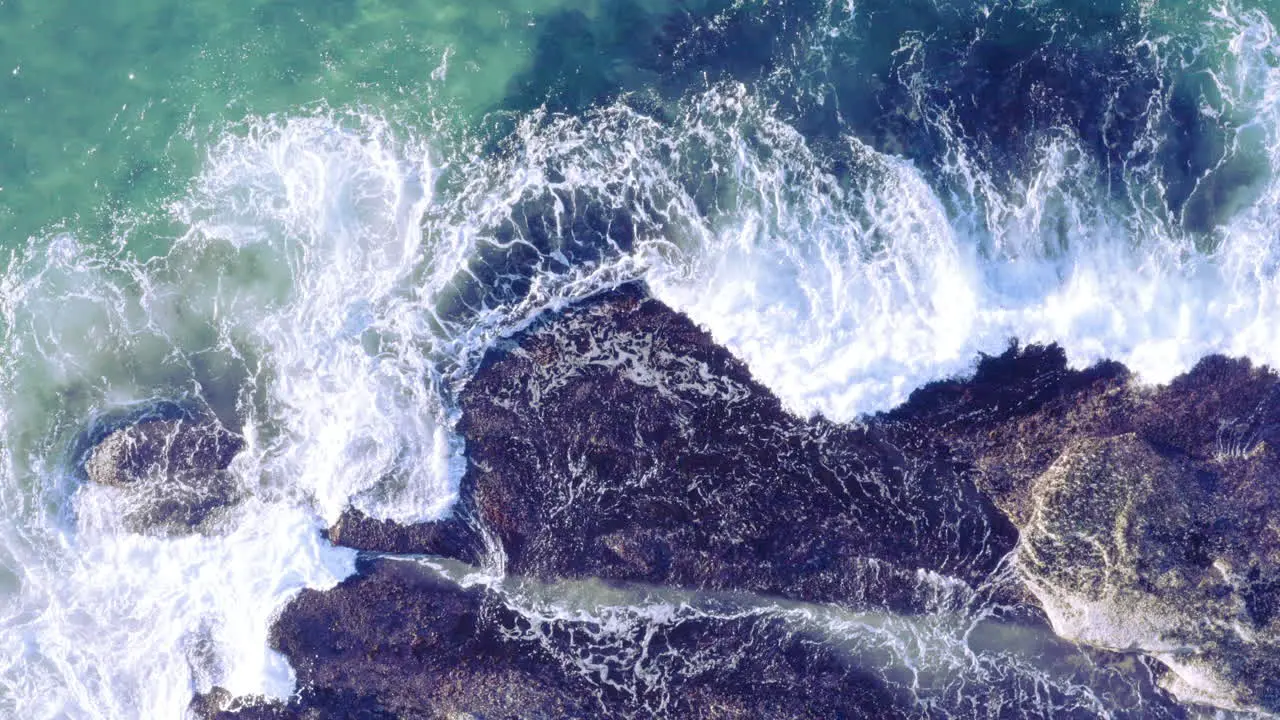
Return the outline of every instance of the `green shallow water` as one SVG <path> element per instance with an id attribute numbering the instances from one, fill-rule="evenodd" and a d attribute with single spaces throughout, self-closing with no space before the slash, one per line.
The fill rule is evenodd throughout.
<path id="1" fill-rule="evenodd" d="M 452 0 L 201 1 L 142 0 L 93 3 L 62 0 L 0 0 L 0 245 L 12 247 L 55 228 L 79 229 L 99 238 L 112 238 L 120 222 L 154 209 L 161 199 L 181 189 L 197 170 L 205 146 L 230 124 L 250 115 L 300 111 L 321 103 L 336 107 L 368 105 L 407 125 L 466 126 L 502 105 L 538 52 L 554 51 L 543 36 L 546 17 L 571 15 L 591 22 L 626 5 L 641 23 L 647 12 L 669 7 L 667 0 L 651 0 L 645 6 L 589 0 L 487 0 L 482 3 Z M 562 58 L 569 76 L 600 69 L 592 57 Z M 131 238 L 137 252 L 148 255 L 147 241 Z"/>

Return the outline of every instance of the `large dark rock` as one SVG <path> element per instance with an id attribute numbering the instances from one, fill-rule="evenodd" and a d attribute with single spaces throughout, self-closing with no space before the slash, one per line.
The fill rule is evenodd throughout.
<path id="1" fill-rule="evenodd" d="M 1167 695 L 1142 684 L 1152 675 L 1185 700 L 1224 707 L 1274 708 L 1280 552 L 1274 520 L 1280 416 L 1276 376 L 1243 362 L 1212 358 L 1165 388 L 1143 388 L 1116 363 L 1071 371 L 1060 349 L 1031 346 L 981 360 L 973 377 L 924 387 L 899 409 L 850 426 L 793 417 L 732 358 L 690 322 L 630 286 L 544 319 L 494 350 L 461 396 L 469 465 L 454 518 L 407 528 L 349 513 L 328 532 L 332 540 L 368 551 L 360 574 L 327 593 L 305 591 L 277 622 L 272 641 L 298 669 L 300 694 L 288 704 L 246 704 L 233 717 L 876 717 L 969 709 L 994 717 L 1027 717 L 1032 701 L 1044 715 L 1180 717 Z M 756 597 L 733 611 L 619 626 L 616 617 L 531 602 L 520 586 L 543 583 L 562 596 L 575 580 Z M 964 647 L 982 659 L 940 671 L 941 688 L 919 689 L 921 663 L 895 651 L 881 658 L 814 629 L 815 605 L 785 609 L 778 597 L 858 614 L 855 627 L 882 627 L 886 643 L 920 642 L 949 618 L 962 620 Z M 456 584 L 400 561 L 370 560 L 376 552 L 443 555 L 485 568 L 489 581 Z M 1041 606 L 1058 634 L 1099 650 L 1079 655 L 1034 636 L 1046 626 L 1031 601 Z M 622 612 L 691 604 L 650 599 Z M 222 713 L 226 699 L 206 696 L 204 715 Z M 1151 670 L 1133 653 L 1155 657 L 1173 670 Z M 1008 578 L 1021 579 L 1030 594 L 1014 592 Z M 906 684 L 891 678 L 906 667 Z"/>
<path id="2" fill-rule="evenodd" d="M 986 577 L 1017 540 L 1013 528 L 929 436 L 876 427 L 850 426 L 793 417 L 742 365 L 688 320 L 630 286 L 541 322 L 494 352 L 463 393 L 460 430 L 466 437 L 469 464 L 457 526 L 468 521 L 490 535 L 488 543 L 503 552 L 507 572 L 544 579 L 593 577 L 692 588 L 749 591 L 808 601 L 888 604 L 900 611 L 913 611 L 916 569 L 931 570 L 974 583 Z M 346 522 L 338 536 L 359 537 L 365 550 L 440 552 L 442 531 L 420 532 L 424 543 L 415 548 L 406 531 L 359 530 L 360 523 Z M 866 562 L 878 559 L 907 570 L 867 586 Z M 460 555 L 473 563 L 481 554 L 481 538 L 473 532 L 472 551 Z"/>
<path id="3" fill-rule="evenodd" d="M 227 469 L 244 444 L 240 436 L 227 430 L 215 420 L 189 416 L 143 419 L 108 432 L 85 453 L 83 472 L 90 482 L 118 489 L 122 495 L 120 510 L 128 527 L 143 532 L 180 532 L 200 526 L 216 511 L 234 502 L 238 494 L 237 484 Z"/>
<path id="4" fill-rule="evenodd" d="M 550 607 L 482 584 L 463 587 L 414 562 L 384 559 L 363 563 L 360 573 L 329 592 L 304 591 L 284 612 L 273 627 L 272 643 L 289 657 L 297 673 L 300 691 L 290 703 L 241 703 L 213 695 L 198 697 L 191 710 L 200 718 L 520 718 L 525 719 L 675 717 L 720 718 L 905 718 L 903 699 L 884 690 L 844 654 L 795 629 L 779 617 L 758 613 L 698 614 L 650 617 L 631 626 L 610 627 L 592 613 L 556 615 Z"/>

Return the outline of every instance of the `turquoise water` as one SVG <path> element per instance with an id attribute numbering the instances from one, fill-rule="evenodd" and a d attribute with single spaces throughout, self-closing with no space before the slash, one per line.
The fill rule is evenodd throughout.
<path id="1" fill-rule="evenodd" d="M 502 109 L 534 61 L 549 16 L 580 17 L 586 28 L 625 4 L 580 0 L 496 0 L 484 3 L 377 0 L 337 0 L 333 2 L 39 2 L 3 0 L 0 9 L 0 217 L 0 237 L 9 248 L 56 227 L 85 228 L 90 234 L 111 237 L 123 220 L 155 208 L 166 197 L 180 192 L 196 173 L 205 151 L 231 125 L 253 115 L 303 112 L 318 105 L 341 107 L 369 105 L 412 126 L 474 126 L 485 113 Z M 592 58 L 565 58 L 567 82 L 600 69 Z M 641 20 L 671 3 L 657 0 L 627 10 Z"/>
<path id="2" fill-rule="evenodd" d="M 820 75 L 837 92 L 842 85 L 880 82 L 888 69 L 874 66 L 895 56 L 900 32 L 917 23 L 962 35 L 972 19 L 965 3 L 941 12 L 922 2 L 898 14 L 867 6 L 866 16 L 894 31 L 858 38 L 859 49 L 836 47 L 824 66 L 780 68 L 768 52 L 795 43 L 798 26 L 824 15 L 839 18 L 846 5 L 797 1 L 789 12 L 776 3 L 564 0 L 493 0 L 476 9 L 471 3 L 346 0 L 332 2 L 120 3 L 29 2 L 5 0 L 0 7 L 0 236 L 10 248 L 51 228 L 80 226 L 109 237 L 123 216 L 135 216 L 182 189 L 197 170 L 204 151 L 230 125 L 248 116 L 300 111 L 320 104 L 337 107 L 370 105 L 415 127 L 476 128 L 486 113 L 528 109 L 548 101 L 554 109 L 580 107 L 623 91 L 685 84 L 690 76 L 752 75 L 771 69 L 806 87 L 806 75 Z M 1148 12 L 1155 30 L 1187 31 L 1213 9 L 1198 3 L 1152 3 Z M 1139 3 L 1093 4 L 1099 44 L 1114 41 Z M 737 48 L 679 48 L 681 38 L 661 37 L 679 24 L 704 26 L 702 42 L 743 43 Z M 708 19 L 759 27 L 720 39 L 705 30 Z M 1253 6 L 1274 20 L 1280 10 L 1273 2 L 1224 5 L 1233 13 Z M 1041 16 L 1083 16 L 1068 4 L 1050 3 Z M 1039 30 L 1023 26 L 1015 42 L 1036 42 Z M 684 49 L 689 59 L 661 58 L 664 40 L 669 57 Z M 695 63 L 713 58 L 701 74 Z"/>
<path id="3" fill-rule="evenodd" d="M 350 505 L 376 516 L 414 522 L 449 512 L 463 463 L 453 398 L 490 345 L 540 313 L 634 278 L 707 328 L 794 411 L 846 420 L 894 405 L 921 383 L 967 370 L 978 353 L 1002 350 L 1010 337 L 1063 344 L 1074 364 L 1118 358 L 1150 382 L 1163 382 L 1212 351 L 1280 364 L 1280 11 L 1274 3 L 830 0 L 598 0 L 67 3 L 0 0 L 0 524 L 0 715 L 8 717 L 178 717 L 193 693 L 219 684 L 238 694 L 288 695 L 293 676 L 265 643 L 271 615 L 300 587 L 328 587 L 352 571 L 352 554 L 321 542 L 319 532 Z M 90 427 L 162 402 L 180 402 L 205 410 L 248 439 L 233 468 L 245 497 L 212 532 L 173 538 L 129 531 L 118 521 L 125 498 L 76 479 L 74 449 Z M 943 619 L 923 646 L 941 648 L 934 660 L 941 685 L 979 687 L 1006 671 L 1105 713 L 1108 699 L 1044 667 L 976 667 L 963 658 L 965 617 Z"/>

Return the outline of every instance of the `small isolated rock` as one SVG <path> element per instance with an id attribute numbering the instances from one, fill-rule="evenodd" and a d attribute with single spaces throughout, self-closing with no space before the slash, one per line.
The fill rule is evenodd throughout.
<path id="1" fill-rule="evenodd" d="M 438 521 L 403 526 L 395 521 L 372 518 L 355 509 L 348 508 L 325 533 L 328 540 L 336 545 L 373 552 L 404 554 L 435 554 L 458 559 L 477 565 L 482 561 L 482 541 L 464 518 L 457 514 Z"/>
<path id="2" fill-rule="evenodd" d="M 227 430 L 215 421 L 203 421 L 182 418 L 144 421 L 113 431 L 92 448 L 83 467 L 88 481 L 122 489 L 126 499 L 125 522 L 138 531 L 179 531 L 200 526 L 214 511 L 235 502 L 238 487 L 226 469 L 245 444 L 240 436 Z"/>

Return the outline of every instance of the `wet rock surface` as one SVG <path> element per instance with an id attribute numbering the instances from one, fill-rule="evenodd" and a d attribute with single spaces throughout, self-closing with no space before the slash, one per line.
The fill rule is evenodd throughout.
<path id="1" fill-rule="evenodd" d="M 188 531 L 199 526 L 218 510 L 234 502 L 238 494 L 236 483 L 226 470 L 243 446 L 243 439 L 212 420 L 195 417 L 175 417 L 160 419 L 144 419 L 109 432 L 87 451 L 82 469 L 88 481 L 119 490 L 126 525 L 135 531 L 169 533 Z"/>
<path id="2" fill-rule="evenodd" d="M 201 698 L 200 717 L 949 717 L 1185 717 L 1188 711 L 1151 684 L 1157 681 L 1187 702 L 1251 709 L 1277 709 L 1280 537 L 1274 512 L 1279 484 L 1280 385 L 1272 372 L 1213 357 L 1166 387 L 1142 388 L 1116 363 L 1071 371 L 1060 349 L 1033 346 L 982 359 L 972 378 L 930 384 L 897 409 L 852 426 L 795 418 L 707 335 L 631 286 L 544 319 L 495 350 L 461 396 L 469 467 L 454 518 L 408 528 L 349 513 L 329 531 L 330 540 L 366 551 L 359 573 L 330 592 L 305 591 L 279 618 L 271 639 L 298 671 L 300 693 L 287 705 Z M 566 583 L 603 582 L 610 588 L 665 588 L 587 611 L 565 602 Z M 380 559 L 378 554 L 447 556 L 471 565 L 470 581 L 445 580 L 409 560 Z M 727 591 L 755 598 L 709 611 L 703 599 Z M 552 583 L 561 601 L 532 601 L 521 586 Z"/>
<path id="3" fill-rule="evenodd" d="M 869 593 L 878 603 L 896 596 L 896 610 L 912 611 L 912 587 L 866 587 L 860 568 L 875 560 L 975 581 L 987 576 L 1017 540 L 1012 526 L 928 437 L 877 427 L 855 427 L 793 417 L 737 361 L 689 321 L 631 287 L 544 321 L 494 353 L 463 392 L 461 424 L 470 461 L 459 514 L 491 533 L 504 552 L 507 572 L 544 579 L 592 577 L 691 588 L 750 591 L 805 601 L 861 602 Z M 363 548 L 404 552 L 404 542 L 363 544 Z M 428 541 L 419 550 L 438 553 L 440 544 Z"/>
<path id="4" fill-rule="evenodd" d="M 1246 503 L 1222 502 L 1211 489 L 1218 479 L 1189 458 L 1165 455 L 1134 433 L 1107 438 L 1075 441 L 1033 485 L 1034 504 L 1018 555 L 1020 567 L 1060 635 L 1102 647 L 1142 649 L 1174 670 L 1168 685 L 1179 697 L 1225 707 L 1277 709 L 1280 693 L 1280 627 L 1271 611 L 1276 601 L 1275 539 L 1249 532 Z"/>
<path id="5" fill-rule="evenodd" d="M 976 482 L 1018 523 L 1023 535 L 1016 557 L 1018 570 L 1063 637 L 1096 646 L 1140 651 L 1158 658 L 1172 670 L 1164 684 L 1182 700 L 1229 708 L 1280 712 L 1280 461 L 1280 378 L 1243 360 L 1209 357 L 1165 387 L 1149 388 L 1132 384 L 1122 366 L 1106 364 L 1081 372 L 1067 370 L 1063 354 L 1055 348 L 1034 348 L 983 362 L 974 380 L 942 383 L 921 390 L 891 418 L 947 436 L 957 455 L 974 466 Z"/>
<path id="6" fill-rule="evenodd" d="M 478 564 L 483 558 L 482 531 L 461 514 L 446 521 L 411 525 L 402 525 L 393 521 L 371 518 L 357 510 L 349 508 L 325 533 L 331 543 L 354 549 L 396 554 L 415 554 L 438 555 Z"/>
<path id="7" fill-rule="evenodd" d="M 753 613 L 690 616 L 675 622 L 608 629 L 589 619 L 563 618 L 553 623 L 539 604 L 480 584 L 465 588 L 412 561 L 384 559 L 365 562 L 359 574 L 330 592 L 305 591 L 287 608 L 274 627 L 272 642 L 292 660 L 302 692 L 289 704 L 260 704 L 211 712 L 202 697 L 204 717 L 239 718 L 365 717 L 370 718 L 532 718 L 659 717 L 752 718 L 905 717 L 894 697 L 835 649 L 828 648 L 776 618 Z M 649 628 L 648 637 L 629 637 L 635 648 L 617 642 L 631 630 Z M 652 675 L 623 673 L 629 664 L 652 671 Z M 627 655 L 638 648 L 653 655 L 647 662 Z"/>

